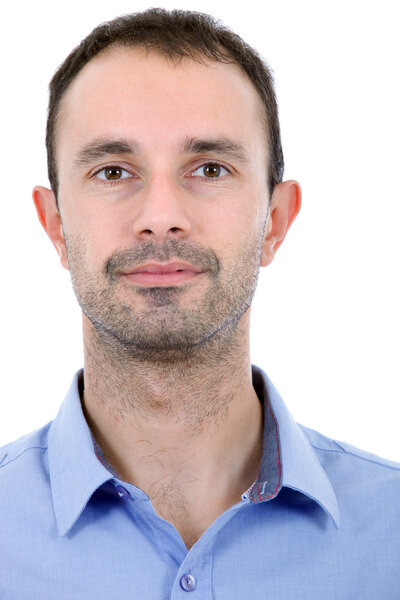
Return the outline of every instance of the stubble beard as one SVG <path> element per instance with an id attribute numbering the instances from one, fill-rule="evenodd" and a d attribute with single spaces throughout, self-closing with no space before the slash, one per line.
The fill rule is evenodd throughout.
<path id="1" fill-rule="evenodd" d="M 161 246 L 152 242 L 143 243 L 113 254 L 106 262 L 101 272 L 91 269 L 86 258 L 85 240 L 79 236 L 67 235 L 64 231 L 70 272 L 75 294 L 83 312 L 92 324 L 98 342 L 104 351 L 141 361 L 162 364 L 186 365 L 198 361 L 214 361 L 235 345 L 235 336 L 240 318 L 250 306 L 257 285 L 263 234 L 257 239 L 249 241 L 239 250 L 233 268 L 227 273 L 214 252 L 195 243 L 169 239 Z M 189 308 L 182 306 L 180 298 L 185 292 L 186 285 L 179 286 L 146 288 L 136 286 L 130 290 L 126 282 L 121 281 L 121 273 L 147 261 L 165 262 L 171 259 L 185 261 L 206 272 L 200 277 L 207 277 L 206 290 Z M 145 300 L 146 308 L 135 309 L 135 294 Z"/>

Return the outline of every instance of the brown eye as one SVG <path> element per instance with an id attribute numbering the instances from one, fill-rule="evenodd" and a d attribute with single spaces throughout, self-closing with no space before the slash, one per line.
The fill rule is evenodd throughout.
<path id="1" fill-rule="evenodd" d="M 104 170 L 105 178 L 108 180 L 117 180 L 121 178 L 122 174 L 122 169 L 117 167 L 110 167 L 105 169 Z"/>
<path id="2" fill-rule="evenodd" d="M 130 173 L 125 169 L 121 167 L 112 165 L 103 168 L 95 174 L 95 177 L 105 182 L 121 181 L 132 177 L 131 173 Z"/>
<path id="3" fill-rule="evenodd" d="M 204 178 L 213 179 L 219 179 L 229 174 L 229 171 L 223 166 L 216 163 L 206 163 L 199 167 L 190 174 L 193 176 L 199 176 Z"/>
<path id="4" fill-rule="evenodd" d="M 221 167 L 218 165 L 209 164 L 204 166 L 204 175 L 207 177 L 211 178 L 218 177 L 221 173 Z"/>

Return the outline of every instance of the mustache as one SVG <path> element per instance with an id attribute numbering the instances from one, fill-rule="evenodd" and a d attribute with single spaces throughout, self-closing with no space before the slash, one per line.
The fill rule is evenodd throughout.
<path id="1" fill-rule="evenodd" d="M 147 261 L 165 262 L 171 259 L 180 259 L 191 264 L 202 271 L 210 271 L 214 276 L 218 275 L 220 268 L 220 262 L 214 251 L 194 242 L 183 242 L 179 240 L 168 239 L 164 244 L 160 245 L 150 241 L 115 252 L 105 263 L 104 271 L 107 278 L 112 280 L 116 279 L 120 271 L 134 270 L 137 267 Z"/>

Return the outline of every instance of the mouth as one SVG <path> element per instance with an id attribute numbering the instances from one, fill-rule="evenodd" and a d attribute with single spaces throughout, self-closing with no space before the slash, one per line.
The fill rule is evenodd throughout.
<path id="1" fill-rule="evenodd" d="M 178 285 L 200 276 L 204 272 L 187 263 L 179 262 L 172 262 L 163 264 L 159 263 L 148 263 L 138 267 L 132 271 L 121 274 L 128 280 L 137 285 L 145 287 L 165 287 Z"/>

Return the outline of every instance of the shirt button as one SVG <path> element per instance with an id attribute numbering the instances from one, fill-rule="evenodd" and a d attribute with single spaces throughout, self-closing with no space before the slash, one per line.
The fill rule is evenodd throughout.
<path id="1" fill-rule="evenodd" d="M 122 486 L 117 485 L 116 488 L 115 488 L 117 492 L 119 497 L 122 499 L 127 500 L 130 496 L 129 492 Z"/>
<path id="2" fill-rule="evenodd" d="M 182 588 L 186 591 L 193 591 L 196 587 L 196 581 L 192 574 L 185 574 L 181 577 L 180 582 L 180 584 Z"/>

